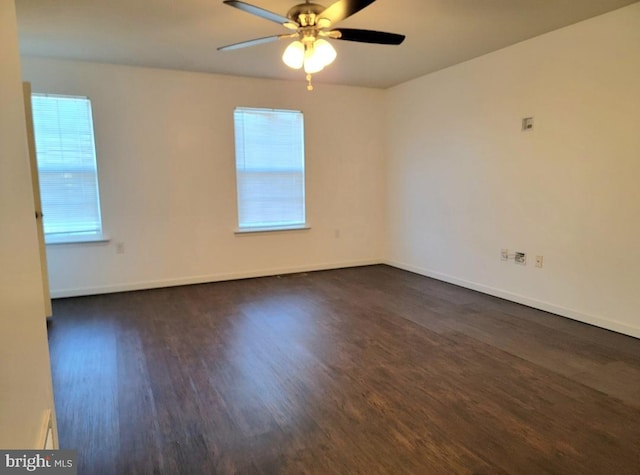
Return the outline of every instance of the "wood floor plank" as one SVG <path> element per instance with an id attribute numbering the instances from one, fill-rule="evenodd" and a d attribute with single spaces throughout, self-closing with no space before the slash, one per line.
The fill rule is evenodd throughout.
<path id="1" fill-rule="evenodd" d="M 367 267 L 98 296 L 55 300 L 50 339 L 55 398 L 62 447 L 79 449 L 79 473 L 96 474 L 232 474 L 342 473 L 365 474 L 568 474 L 640 474 L 640 341 L 386 266 Z"/>

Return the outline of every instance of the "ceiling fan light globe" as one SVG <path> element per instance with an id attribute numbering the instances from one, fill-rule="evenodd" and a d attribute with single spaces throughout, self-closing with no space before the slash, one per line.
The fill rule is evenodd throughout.
<path id="1" fill-rule="evenodd" d="M 323 70 L 324 66 L 320 63 L 316 61 L 305 61 L 304 65 L 304 69 L 305 73 L 310 74 L 314 74 L 319 72 Z"/>
<path id="2" fill-rule="evenodd" d="M 313 74 L 318 72 L 322 70 L 325 65 L 322 60 L 321 56 L 317 55 L 314 48 L 308 48 L 305 54 L 304 61 L 304 71 L 308 74 Z"/>
<path id="3" fill-rule="evenodd" d="M 323 65 L 327 66 L 333 62 L 337 58 L 337 53 L 333 46 L 327 41 L 323 39 L 318 39 L 315 43 L 315 55 L 318 56 Z"/>
<path id="4" fill-rule="evenodd" d="M 286 48 L 283 54 L 282 58 L 284 63 L 289 67 L 293 69 L 298 69 L 302 68 L 304 63 L 305 57 L 305 48 L 303 44 L 299 41 L 294 41 Z"/>

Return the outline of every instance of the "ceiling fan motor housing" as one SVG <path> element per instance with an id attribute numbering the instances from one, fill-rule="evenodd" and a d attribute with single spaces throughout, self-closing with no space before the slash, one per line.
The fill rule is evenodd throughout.
<path id="1" fill-rule="evenodd" d="M 304 3 L 293 6 L 288 12 L 286 17 L 303 27 L 316 26 L 319 14 L 323 12 L 326 8 L 320 4 L 312 3 Z"/>

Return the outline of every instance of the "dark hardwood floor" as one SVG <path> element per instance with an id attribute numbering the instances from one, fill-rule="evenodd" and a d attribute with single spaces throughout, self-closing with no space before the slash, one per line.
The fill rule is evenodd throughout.
<path id="1" fill-rule="evenodd" d="M 335 474 L 640 474 L 640 340 L 627 337 L 386 266 L 367 267 L 98 296 L 55 300 L 50 335 L 54 387 L 61 447 L 79 450 L 79 474 L 171 474 L 284 473 Z"/>

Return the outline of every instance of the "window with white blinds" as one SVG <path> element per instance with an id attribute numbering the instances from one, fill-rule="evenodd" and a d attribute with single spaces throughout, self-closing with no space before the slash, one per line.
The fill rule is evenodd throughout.
<path id="1" fill-rule="evenodd" d="M 239 231 L 301 228 L 305 227 L 305 182 L 303 113 L 299 111 L 264 109 L 236 108 L 234 115 L 236 155 L 236 170 Z"/>
<path id="2" fill-rule="evenodd" d="M 89 98 L 52 95 L 32 94 L 32 102 L 35 142 L 43 215 L 44 232 L 47 242 L 56 242 L 68 240 L 81 240 L 85 236 L 89 241 L 93 237 L 101 237 L 102 230 L 97 170 L 91 104 Z"/>

